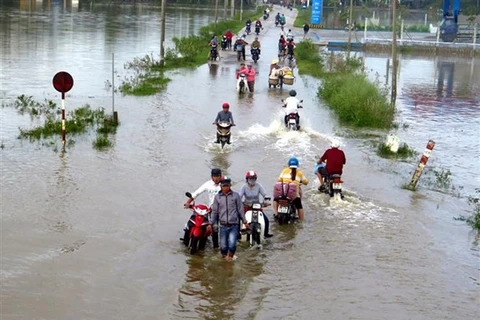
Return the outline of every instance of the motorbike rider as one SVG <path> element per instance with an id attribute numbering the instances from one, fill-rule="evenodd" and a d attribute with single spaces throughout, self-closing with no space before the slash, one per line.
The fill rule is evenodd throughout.
<path id="1" fill-rule="evenodd" d="M 291 40 L 287 40 L 286 48 L 287 54 L 292 56 L 292 58 L 295 57 L 294 49 L 296 48 L 296 45 L 292 38 Z"/>
<path id="2" fill-rule="evenodd" d="M 259 40 L 258 41 L 258 37 L 255 37 L 255 39 L 251 44 L 251 50 L 252 52 L 253 48 L 258 48 L 258 53 L 260 56 L 261 50 L 261 44 Z"/>
<path id="3" fill-rule="evenodd" d="M 290 90 L 289 95 L 289 97 L 284 100 L 284 104 L 283 107 L 285 107 L 285 115 L 284 120 L 286 128 L 288 125 L 288 116 L 293 113 L 297 115 L 296 116 L 297 129 L 300 129 L 300 121 L 299 119 L 300 117 L 298 113 L 298 108 L 300 104 L 300 102 L 296 97 L 297 94 L 295 90 Z"/>
<path id="4" fill-rule="evenodd" d="M 242 75 L 242 73 L 246 75 L 246 74 L 248 70 L 248 68 L 247 68 L 245 63 L 243 61 L 240 65 L 240 68 L 237 70 L 236 75 L 236 79 L 238 79 L 240 75 L 241 73 Z"/>
<path id="5" fill-rule="evenodd" d="M 280 24 L 283 26 L 286 22 L 286 17 L 284 15 L 283 13 L 279 19 Z"/>
<path id="6" fill-rule="evenodd" d="M 327 149 L 322 156 L 319 161 L 322 162 L 326 162 L 326 171 L 329 176 L 336 174 L 342 175 L 343 167 L 346 163 L 346 159 L 345 154 L 342 150 L 339 149 L 339 143 L 337 140 L 333 140 L 330 145 L 330 149 Z"/>
<path id="7" fill-rule="evenodd" d="M 208 55 L 207 59 L 210 59 L 211 55 L 211 51 L 214 49 L 216 50 L 218 59 L 220 59 L 220 53 L 218 49 L 218 41 L 216 35 L 214 34 L 209 42 L 210 49 Z"/>
<path id="8" fill-rule="evenodd" d="M 293 157 L 288 160 L 288 167 L 283 169 L 280 175 L 277 179 L 278 182 L 289 183 L 293 182 L 297 185 L 296 198 L 292 201 L 298 213 L 299 219 L 303 220 L 304 216 L 304 212 L 301 200 L 300 184 L 307 185 L 309 181 L 299 169 L 298 171 L 299 162 L 297 158 Z M 275 218 L 278 214 L 278 198 L 275 198 L 273 204 L 274 214 Z"/>
<path id="9" fill-rule="evenodd" d="M 244 209 L 239 194 L 231 190 L 231 179 L 225 175 L 220 182 L 221 186 L 221 190 L 215 197 L 212 206 L 212 210 L 210 220 L 210 224 L 207 228 L 207 230 L 211 230 L 211 226 L 220 223 L 219 231 L 220 235 L 220 250 L 222 257 L 231 260 L 234 258 L 238 237 L 240 219 L 246 226 L 249 230 L 249 225 L 245 218 Z"/>
<path id="10" fill-rule="evenodd" d="M 280 22 L 280 18 L 281 16 L 279 12 L 278 12 L 276 16 L 275 17 L 275 25 L 278 25 Z"/>
<path id="11" fill-rule="evenodd" d="M 250 93 L 252 93 L 254 92 L 254 88 L 256 73 L 255 68 L 254 70 L 252 64 L 248 64 L 247 67 L 246 77 L 247 83 Z"/>
<path id="12" fill-rule="evenodd" d="M 258 17 L 255 23 L 255 27 L 257 28 L 258 27 L 259 29 L 263 29 L 262 23 L 260 19 Z"/>
<path id="13" fill-rule="evenodd" d="M 238 38 L 237 39 L 234 45 L 235 49 L 238 53 L 239 50 L 242 54 L 242 57 L 245 62 L 245 47 L 249 44 L 244 40 L 246 36 L 247 35 L 242 35 L 242 37 Z"/>
<path id="14" fill-rule="evenodd" d="M 246 21 L 245 26 L 246 26 L 246 30 L 247 34 L 251 31 L 251 21 L 249 17 Z"/>
<path id="15" fill-rule="evenodd" d="M 229 105 L 226 101 L 222 106 L 222 111 L 218 112 L 217 116 L 215 120 L 212 124 L 216 125 L 220 122 L 228 122 L 233 126 L 235 126 L 232 113 L 229 110 Z M 216 142 L 214 143 L 220 143 L 220 136 L 217 131 Z M 230 135 L 228 138 L 227 144 L 230 144 Z"/>
<path id="16" fill-rule="evenodd" d="M 226 37 L 227 41 L 227 48 L 229 48 L 229 50 L 232 46 L 233 33 L 232 33 L 230 29 L 229 29 L 225 32 L 224 36 Z"/>
<path id="17" fill-rule="evenodd" d="M 291 29 L 289 29 L 286 35 L 286 40 L 289 41 L 294 39 L 294 37 L 293 33 Z"/>
<path id="18" fill-rule="evenodd" d="M 278 55 L 279 59 L 281 59 L 285 56 L 286 46 L 286 41 L 282 34 L 279 39 L 278 46 Z"/>
<path id="19" fill-rule="evenodd" d="M 184 208 L 189 208 L 191 203 L 200 195 L 207 191 L 209 200 L 208 202 L 208 206 L 211 207 L 214 201 L 215 196 L 221 190 L 220 183 L 222 173 L 220 169 L 215 168 L 211 170 L 211 179 L 202 184 L 199 188 L 192 193 L 192 198 L 187 200 L 188 201 L 184 204 Z M 219 248 L 218 239 L 218 226 L 214 226 L 212 236 L 213 248 Z"/>
<path id="20" fill-rule="evenodd" d="M 246 183 L 241 188 L 239 192 L 240 197 L 243 201 L 244 209 L 245 212 L 251 209 L 252 205 L 255 203 L 260 203 L 260 195 L 264 198 L 264 206 L 271 205 L 265 201 L 266 194 L 265 190 L 261 184 L 257 182 L 257 175 L 255 171 L 248 171 L 246 174 Z M 269 238 L 274 235 L 269 234 L 269 220 L 266 214 L 263 214 L 265 222 L 264 237 Z"/>

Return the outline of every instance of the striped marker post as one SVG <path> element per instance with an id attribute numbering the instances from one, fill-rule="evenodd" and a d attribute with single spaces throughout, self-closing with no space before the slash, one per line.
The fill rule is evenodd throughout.
<path id="1" fill-rule="evenodd" d="M 422 156 L 415 172 L 414 173 L 409 185 L 408 184 L 408 189 L 413 190 L 415 190 L 416 186 L 425 166 L 428 160 L 435 145 L 435 143 L 433 140 L 429 140 L 429 141 L 424 152 Z"/>
<path id="2" fill-rule="evenodd" d="M 61 134 L 62 138 L 62 150 L 65 151 L 66 143 L 66 121 L 65 98 L 65 93 L 69 91 L 73 86 L 74 82 L 72 76 L 68 73 L 64 71 L 56 73 L 52 81 L 54 88 L 62 94 L 62 107 L 61 118 L 62 130 Z"/>

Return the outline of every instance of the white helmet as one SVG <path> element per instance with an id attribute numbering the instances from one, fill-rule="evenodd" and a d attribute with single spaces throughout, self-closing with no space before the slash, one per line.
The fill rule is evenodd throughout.
<path id="1" fill-rule="evenodd" d="M 338 140 L 335 139 L 331 141 L 330 147 L 333 148 L 339 148 L 340 144 Z"/>

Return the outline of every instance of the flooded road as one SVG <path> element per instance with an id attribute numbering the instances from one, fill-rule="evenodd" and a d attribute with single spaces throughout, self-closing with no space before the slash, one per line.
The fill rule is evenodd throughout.
<path id="1" fill-rule="evenodd" d="M 371 142 L 387 132 L 373 132 L 373 138 L 360 138 L 338 125 L 328 108 L 316 98 L 318 80 L 299 76 L 294 86 L 305 105 L 301 113 L 303 132 L 285 133 L 281 123 L 280 101 L 288 90 L 267 89 L 268 64 L 275 55 L 278 30 L 269 19 L 260 38 L 262 49 L 255 94 L 239 98 L 234 92 L 236 63 L 231 52 L 217 65 L 203 65 L 195 69 L 173 71 L 167 91 L 152 97 L 115 97 L 121 123 L 111 150 L 99 153 L 92 148 L 93 135 L 75 138 L 76 144 L 63 156 L 46 146 L 17 139 L 18 127 L 28 127 L 31 119 L 17 115 L 11 107 L 0 108 L 1 156 L 1 315 L 3 319 L 368 319 L 391 319 L 472 319 L 480 310 L 480 254 L 467 225 L 451 218 L 471 212 L 464 199 L 479 185 L 480 60 L 446 60 L 447 66 L 429 58 L 404 58 L 401 62 L 397 135 L 420 153 L 430 138 L 437 142 L 417 193 L 400 188 L 408 182 L 419 159 L 403 162 L 379 159 Z M 111 109 L 111 97 L 104 84 L 111 78 L 111 53 L 115 52 L 119 80 L 124 76 L 123 63 L 159 50 L 159 10 L 142 7 L 69 12 L 55 6 L 48 10 L 24 11 L 0 6 L 0 96 L 2 104 L 10 103 L 21 94 L 32 95 L 36 101 L 61 99 L 51 86 L 52 76 L 61 69 L 72 73 L 76 84 L 67 97 L 67 109 L 86 104 Z M 301 168 L 311 181 L 304 191 L 305 221 L 295 226 L 273 226 L 274 237 L 261 251 L 240 247 L 235 263 L 225 263 L 209 247 L 203 256 L 189 256 L 178 240 L 189 213 L 182 209 L 185 191 L 192 190 L 208 179 L 211 167 L 219 167 L 233 179 L 235 191 L 242 187 L 245 171 L 255 169 L 268 192 L 290 156 L 299 156 Z M 311 175 L 316 155 L 323 152 L 333 137 L 339 137 L 348 158 L 344 176 L 347 200 L 337 204 L 316 192 L 318 184 Z M 229 102 L 236 122 L 231 146 L 222 151 L 213 142 L 215 129 L 211 124 L 223 101 Z M 189 34 L 213 18 L 205 13 L 175 12 L 170 16 L 177 23 L 166 31 L 169 39 L 183 29 Z M 434 171 L 451 170 L 456 191 L 436 189 Z M 386 57 L 367 57 L 366 66 L 383 79 Z M 285 11 L 290 26 L 293 14 Z"/>

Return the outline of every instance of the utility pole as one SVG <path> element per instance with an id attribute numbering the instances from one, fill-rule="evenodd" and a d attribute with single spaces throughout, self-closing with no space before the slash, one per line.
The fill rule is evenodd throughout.
<path id="1" fill-rule="evenodd" d="M 245 0 L 240 0 L 240 21 L 244 20 L 243 19 L 243 1 Z M 231 0 L 233 1 L 235 0 Z"/>
<path id="2" fill-rule="evenodd" d="M 396 8 L 397 0 L 391 0 L 392 4 L 392 14 L 393 18 L 392 27 L 393 31 L 392 32 L 392 77 L 391 100 L 391 104 L 394 108 L 396 103 L 397 89 L 397 71 L 398 67 L 397 52 L 397 47 L 396 22 L 397 18 L 396 13 Z"/>
<path id="3" fill-rule="evenodd" d="M 350 0 L 350 7 L 349 18 L 349 22 L 347 25 L 349 29 L 348 39 L 347 52 L 347 59 L 351 58 L 350 57 L 351 45 L 351 35 L 352 31 L 353 7 L 353 0 Z"/>
<path id="4" fill-rule="evenodd" d="M 230 0 L 231 2 L 231 10 L 230 15 L 231 13 L 231 18 L 234 18 L 235 6 L 235 0 Z"/>
<path id="5" fill-rule="evenodd" d="M 167 0 L 162 0 L 161 11 L 161 29 L 160 48 L 160 65 L 162 68 L 165 64 L 165 27 L 166 23 L 165 19 L 166 1 Z"/>
<path id="6" fill-rule="evenodd" d="M 226 20 L 226 16 L 227 8 L 228 0 L 224 0 L 223 16 L 223 20 Z"/>
<path id="7" fill-rule="evenodd" d="M 215 3 L 215 27 L 217 27 L 218 15 L 218 4 L 219 0 L 216 0 Z"/>

